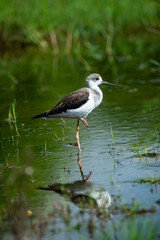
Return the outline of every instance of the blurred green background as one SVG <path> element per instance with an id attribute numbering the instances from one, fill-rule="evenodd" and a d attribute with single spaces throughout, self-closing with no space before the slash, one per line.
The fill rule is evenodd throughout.
<path id="1" fill-rule="evenodd" d="M 135 54 L 133 53 L 147 50 L 148 55 L 152 50 L 157 51 L 160 34 L 159 26 L 160 22 L 160 5 L 159 1 L 143 0 L 137 0 L 133 1 L 129 0 L 118 1 L 114 0 L 99 0 L 101 1 L 85 0 L 78 1 L 70 0 L 29 0 L 25 1 L 21 0 L 1 0 L 0 5 L 0 40 L 1 48 L 12 46 L 22 47 L 30 45 L 34 45 L 43 48 L 52 47 L 55 54 L 64 53 L 75 55 L 85 63 L 84 57 L 88 57 L 88 61 L 91 59 L 97 60 L 108 59 L 109 63 L 113 61 L 113 56 Z"/>

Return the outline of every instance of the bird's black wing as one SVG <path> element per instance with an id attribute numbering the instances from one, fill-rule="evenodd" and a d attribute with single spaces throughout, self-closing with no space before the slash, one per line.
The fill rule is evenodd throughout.
<path id="1" fill-rule="evenodd" d="M 78 108 L 87 102 L 87 101 L 89 97 L 89 89 L 85 88 L 81 88 L 81 89 L 75 91 L 71 93 L 64 98 L 56 104 L 53 108 L 46 112 L 46 117 L 52 115 L 58 114 L 64 112 L 65 112 L 70 109 L 74 109 Z"/>

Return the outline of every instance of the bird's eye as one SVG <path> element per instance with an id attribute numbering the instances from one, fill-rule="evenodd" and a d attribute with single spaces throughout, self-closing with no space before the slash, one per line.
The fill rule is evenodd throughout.
<path id="1" fill-rule="evenodd" d="M 97 80 L 99 80 L 98 76 L 96 79 Z"/>

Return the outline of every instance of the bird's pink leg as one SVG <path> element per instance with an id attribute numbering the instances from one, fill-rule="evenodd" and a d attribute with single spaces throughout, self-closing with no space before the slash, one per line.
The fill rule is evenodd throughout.
<path id="1" fill-rule="evenodd" d="M 76 136 L 77 144 L 79 152 L 79 154 L 81 150 L 80 146 L 79 137 L 79 119 L 77 119 L 77 127 Z"/>
<path id="2" fill-rule="evenodd" d="M 86 126 L 87 128 L 88 126 L 88 125 L 87 121 L 83 118 L 79 118 Z"/>
<path id="3" fill-rule="evenodd" d="M 77 155 L 78 155 L 78 159 L 77 160 L 80 171 L 82 178 L 83 182 L 84 180 L 84 176 L 81 164 L 80 151 L 79 151 Z"/>
<path id="4" fill-rule="evenodd" d="M 76 137 L 78 149 L 78 159 L 77 160 L 79 168 L 81 173 L 82 179 L 84 182 L 84 176 L 81 164 L 81 158 L 80 157 L 81 151 L 79 139 L 79 120 L 81 119 L 77 119 L 77 126 Z"/>

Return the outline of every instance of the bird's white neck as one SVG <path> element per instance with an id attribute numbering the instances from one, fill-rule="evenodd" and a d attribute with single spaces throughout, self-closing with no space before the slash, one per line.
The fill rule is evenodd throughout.
<path id="1" fill-rule="evenodd" d="M 92 81 L 87 81 L 86 84 L 87 88 L 91 89 L 93 94 L 93 96 L 95 103 L 96 108 L 101 102 L 103 98 L 103 94 L 101 90 L 98 86 L 97 84 L 96 84 Z"/>
<path id="2" fill-rule="evenodd" d="M 91 89 L 94 90 L 98 90 L 96 91 L 100 90 L 101 91 L 97 84 L 96 84 L 92 81 L 86 81 L 86 86 Z"/>
<path id="3" fill-rule="evenodd" d="M 87 87 L 96 92 L 100 95 L 101 95 L 102 98 L 103 96 L 103 94 L 101 90 L 98 86 L 97 84 L 96 84 L 92 81 L 87 81 L 86 84 Z"/>

